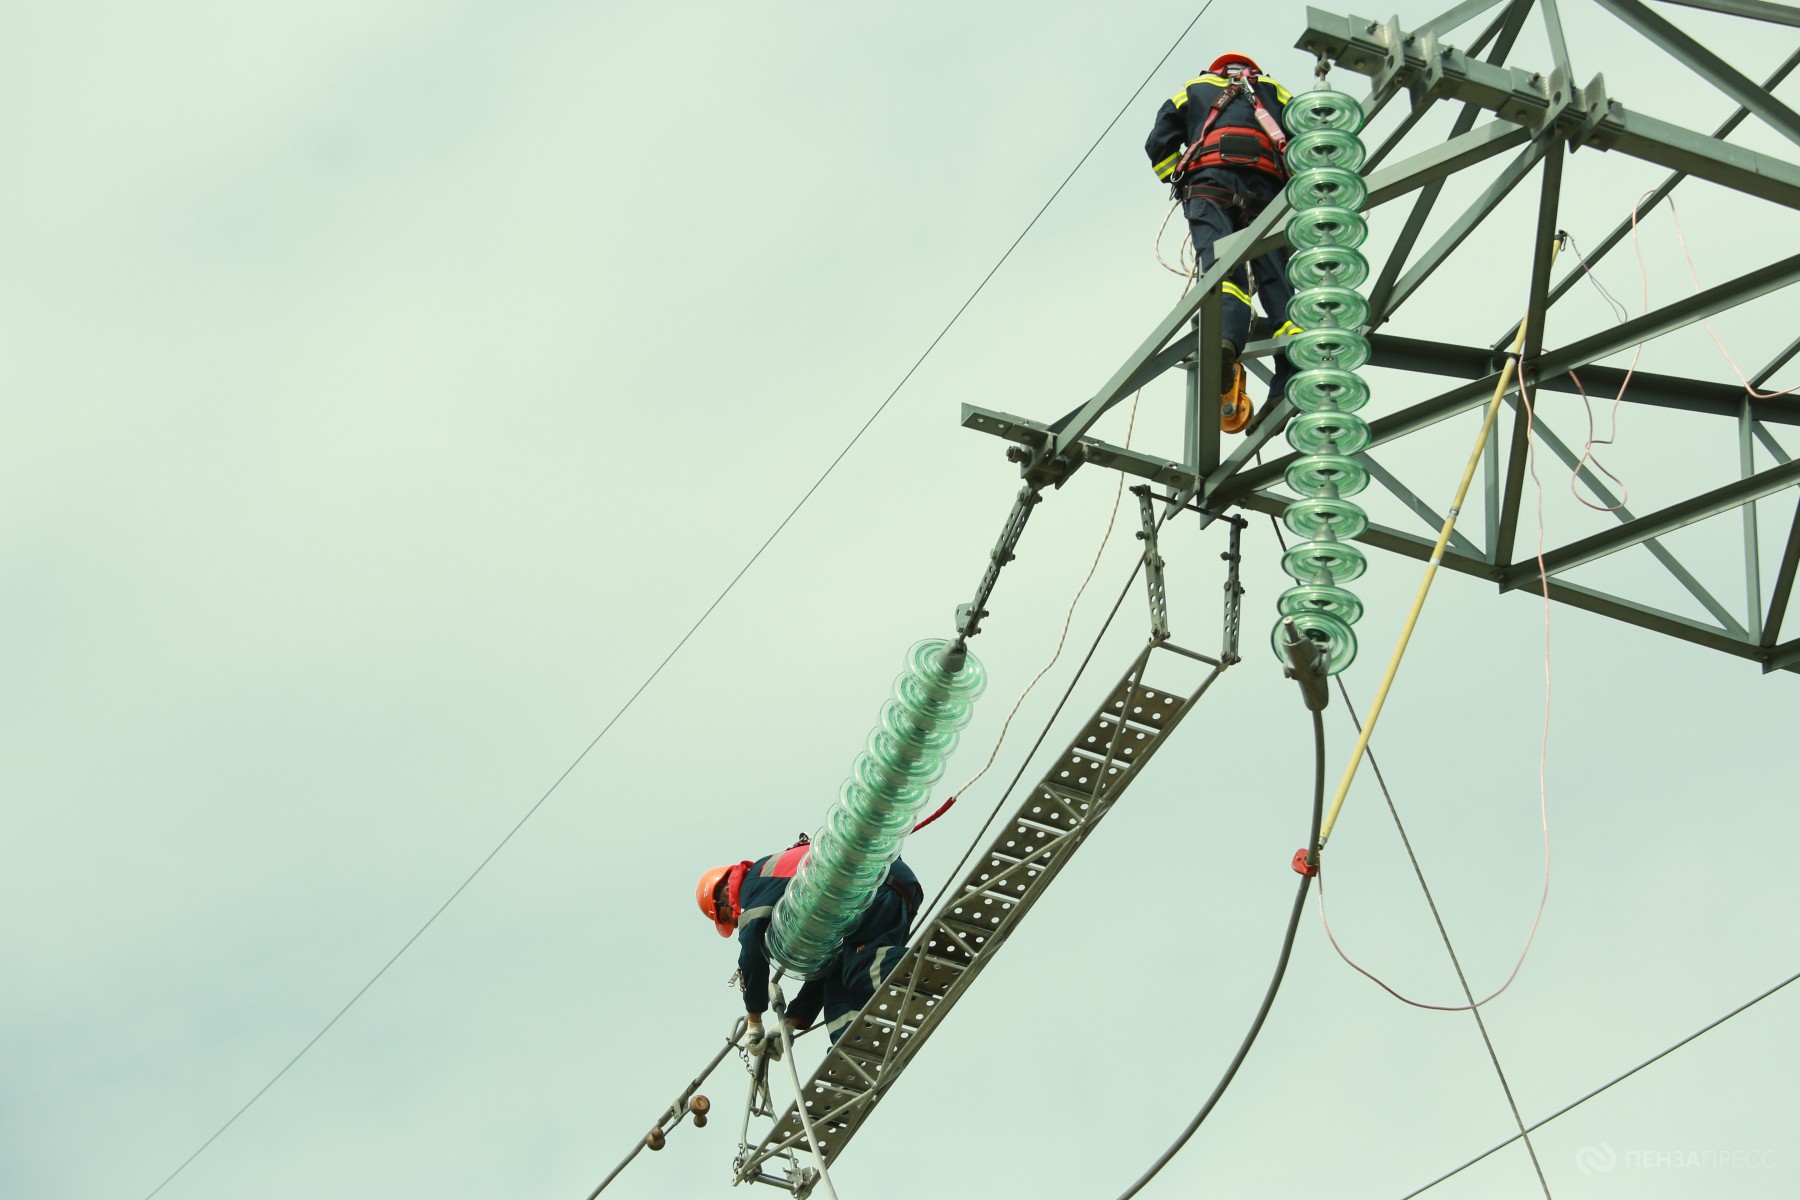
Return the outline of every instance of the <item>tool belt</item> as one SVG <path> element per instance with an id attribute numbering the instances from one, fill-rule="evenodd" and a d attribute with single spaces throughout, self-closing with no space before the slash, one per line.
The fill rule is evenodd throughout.
<path id="1" fill-rule="evenodd" d="M 1198 199 L 1208 200 L 1217 205 L 1231 218 L 1235 229 L 1243 229 L 1267 207 L 1269 200 L 1250 197 L 1221 186 L 1210 184 L 1189 184 L 1180 186 L 1178 194 L 1181 200 Z"/>

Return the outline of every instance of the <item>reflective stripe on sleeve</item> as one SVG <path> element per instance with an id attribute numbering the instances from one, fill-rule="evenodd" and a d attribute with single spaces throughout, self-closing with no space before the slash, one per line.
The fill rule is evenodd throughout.
<path id="1" fill-rule="evenodd" d="M 773 905 L 764 905 L 743 911 L 739 915 L 738 920 L 740 924 L 746 924 L 751 921 L 771 916 L 773 909 Z"/>
<path id="2" fill-rule="evenodd" d="M 1301 332 L 1303 328 L 1291 320 L 1286 322 L 1274 332 L 1272 336 L 1277 338 Z"/>
<path id="3" fill-rule="evenodd" d="M 1181 151 L 1177 150 L 1155 165 L 1155 171 L 1159 179 L 1167 180 L 1173 172 L 1181 156 Z"/>

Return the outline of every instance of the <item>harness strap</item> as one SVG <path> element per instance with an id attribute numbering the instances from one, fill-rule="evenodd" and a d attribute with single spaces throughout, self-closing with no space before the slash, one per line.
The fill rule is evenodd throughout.
<path id="1" fill-rule="evenodd" d="M 1180 199 L 1204 199 L 1217 204 L 1231 218 L 1236 229 L 1243 229 L 1262 212 L 1270 201 L 1249 196 L 1218 185 L 1202 183 L 1183 185 L 1180 190 Z"/>
<path id="2" fill-rule="evenodd" d="M 1253 129 L 1263 145 L 1262 154 L 1268 157 L 1268 164 L 1239 161 L 1238 165 L 1252 166 L 1284 178 L 1287 174 L 1283 158 L 1288 139 L 1280 124 L 1264 105 L 1256 86 L 1260 77 L 1254 72 L 1247 72 L 1229 81 L 1211 105 L 1196 137 L 1171 173 L 1171 182 L 1177 181 L 1187 171 L 1224 161 L 1217 146 L 1208 143 L 1208 136 L 1223 109 L 1240 93 L 1248 97 L 1253 107 L 1256 124 Z M 1238 126 L 1228 126 L 1223 129 L 1242 128 Z"/>

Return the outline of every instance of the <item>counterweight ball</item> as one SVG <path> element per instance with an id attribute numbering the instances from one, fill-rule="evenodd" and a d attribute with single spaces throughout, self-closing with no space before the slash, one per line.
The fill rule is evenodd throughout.
<path id="1" fill-rule="evenodd" d="M 660 1151 L 666 1145 L 666 1138 L 663 1130 L 660 1126 L 652 1129 L 645 1139 L 646 1146 L 653 1151 Z"/>

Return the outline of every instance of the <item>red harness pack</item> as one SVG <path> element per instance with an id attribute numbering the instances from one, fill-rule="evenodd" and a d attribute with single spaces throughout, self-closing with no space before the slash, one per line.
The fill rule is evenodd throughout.
<path id="1" fill-rule="evenodd" d="M 1283 155 L 1288 140 L 1279 123 L 1263 104 L 1256 90 L 1257 76 L 1247 72 L 1233 77 L 1212 106 L 1202 126 L 1198 140 L 1190 147 L 1174 172 L 1175 179 L 1185 172 L 1212 166 L 1244 167 L 1261 170 L 1282 178 L 1288 175 Z M 1246 96 L 1253 105 L 1257 126 L 1214 126 L 1220 113 L 1239 94 Z"/>

